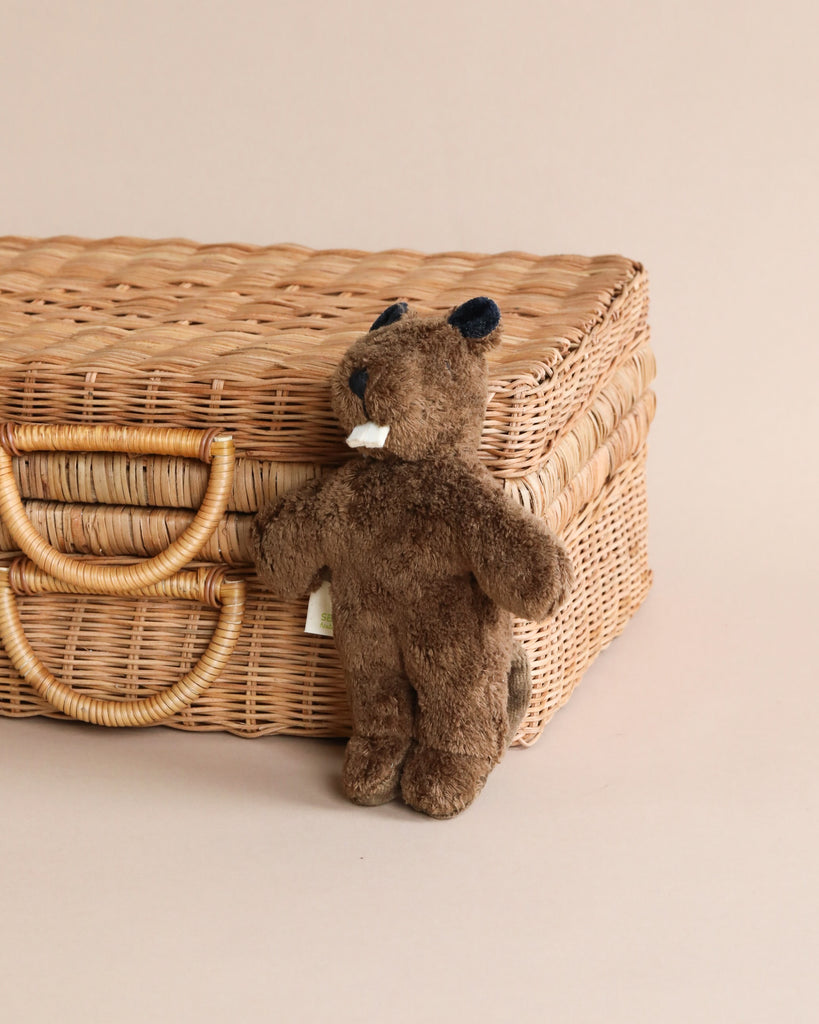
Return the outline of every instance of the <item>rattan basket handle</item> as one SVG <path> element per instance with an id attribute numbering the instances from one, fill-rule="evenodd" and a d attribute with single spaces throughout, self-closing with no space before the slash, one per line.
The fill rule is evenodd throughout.
<path id="1" fill-rule="evenodd" d="M 245 585 L 243 581 L 226 579 L 224 568 L 216 568 L 182 572 L 165 581 L 133 592 L 133 596 L 171 597 L 207 603 L 221 609 L 210 643 L 195 666 L 172 686 L 145 697 L 113 701 L 78 693 L 67 684 L 56 679 L 44 666 L 31 647 L 23 631 L 15 593 L 30 594 L 47 592 L 76 593 L 80 589 L 48 576 L 26 559 L 19 559 L 9 567 L 0 567 L 0 632 L 7 654 L 18 672 L 45 701 L 68 716 L 92 724 L 110 726 L 144 726 L 160 723 L 187 707 L 196 700 L 221 673 L 233 651 L 240 633 L 245 603 Z"/>
<path id="2" fill-rule="evenodd" d="M 217 430 L 206 431 L 158 427 L 59 425 L 16 425 L 7 423 L 0 426 L 0 516 L 20 549 L 49 575 L 89 592 L 119 594 L 147 586 L 169 577 L 195 558 L 217 526 L 225 511 L 232 489 L 234 465 L 233 437 Z M 164 551 L 139 563 L 113 566 L 99 563 L 87 556 L 68 555 L 57 550 L 34 528 L 28 519 L 14 478 L 12 456 L 28 451 L 111 451 L 196 458 L 212 464 L 208 484 L 200 507 L 190 525 Z"/>

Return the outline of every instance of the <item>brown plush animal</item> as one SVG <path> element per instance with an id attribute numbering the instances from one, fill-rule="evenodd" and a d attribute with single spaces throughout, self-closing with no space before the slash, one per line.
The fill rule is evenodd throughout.
<path id="1" fill-rule="evenodd" d="M 375 805 L 400 795 L 412 807 L 438 818 L 452 817 L 472 801 L 513 737 L 530 699 L 531 679 L 526 653 L 512 638 L 513 615 L 537 621 L 552 615 L 573 587 L 572 568 L 564 548 L 540 520 L 512 502 L 477 457 L 487 398 L 486 352 L 500 341 L 500 313 L 491 299 L 475 297 L 443 317 L 421 318 L 400 302 L 389 307 L 345 354 L 331 379 L 332 405 L 350 444 L 363 454 L 258 513 L 254 523 L 254 548 L 259 577 L 278 598 L 294 599 L 316 588 L 329 572 L 332 582 L 334 636 L 345 673 L 354 723 L 344 760 L 343 783 L 347 795 L 357 803 Z"/>

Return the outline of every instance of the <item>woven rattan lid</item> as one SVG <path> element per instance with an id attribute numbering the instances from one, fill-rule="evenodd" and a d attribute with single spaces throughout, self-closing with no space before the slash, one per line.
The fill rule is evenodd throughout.
<path id="1" fill-rule="evenodd" d="M 251 457 L 281 461 L 336 462 L 348 453 L 330 408 L 328 378 L 341 353 L 390 303 L 403 299 L 423 312 L 443 311 L 475 295 L 493 296 L 504 314 L 504 343 L 490 355 L 490 396 L 482 443 L 483 458 L 500 475 L 518 476 L 537 466 L 568 423 L 582 411 L 625 354 L 644 340 L 648 282 L 640 265 L 620 256 L 536 256 L 515 252 L 487 255 L 453 252 L 428 255 L 402 249 L 373 253 L 348 250 L 312 250 L 301 246 L 199 245 L 190 241 L 117 238 L 95 241 L 66 237 L 41 240 L 0 237 L 0 419 L 19 422 L 156 424 L 221 427 L 233 432 L 238 451 Z"/>

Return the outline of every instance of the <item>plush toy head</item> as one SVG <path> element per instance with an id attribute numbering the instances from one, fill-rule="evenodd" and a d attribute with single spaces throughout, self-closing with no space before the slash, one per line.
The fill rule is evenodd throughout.
<path id="1" fill-rule="evenodd" d="M 401 302 L 390 306 L 374 322 L 369 332 L 350 347 L 331 379 L 332 406 L 348 437 L 348 444 L 376 457 L 393 456 L 410 462 L 452 451 L 474 451 L 479 443 L 487 399 L 487 371 L 485 353 L 501 340 L 500 315 L 497 305 L 489 298 L 479 297 L 467 301 L 443 317 L 420 317 Z"/>

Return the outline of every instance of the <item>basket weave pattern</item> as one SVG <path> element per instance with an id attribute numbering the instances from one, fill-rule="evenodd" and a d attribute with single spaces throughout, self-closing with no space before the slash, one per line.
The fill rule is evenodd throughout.
<path id="1" fill-rule="evenodd" d="M 580 581 L 568 605 L 547 623 L 515 623 L 533 664 L 534 696 L 516 741 L 531 744 L 601 650 L 623 629 L 651 586 L 646 547 L 645 449 L 655 404 L 650 385 L 656 371 L 646 324 L 647 284 L 643 268 L 622 257 L 538 257 L 522 254 L 319 252 L 296 246 L 200 246 L 186 241 L 0 239 L 0 419 L 35 424 L 126 424 L 148 431 L 155 425 L 232 433 L 237 455 L 216 527 L 203 541 L 192 566 L 227 563 L 246 588 L 243 625 L 219 678 L 165 723 L 183 729 L 224 729 L 246 737 L 278 733 L 336 736 L 349 732 L 349 712 L 333 641 L 303 633 L 306 601 L 281 604 L 261 590 L 250 567 L 249 530 L 252 515 L 262 504 L 350 457 L 329 406 L 328 379 L 338 357 L 387 304 L 403 299 L 424 311 L 441 311 L 479 293 L 495 296 L 503 311 L 505 340 L 490 360 L 491 390 L 480 453 L 512 498 L 546 520 L 570 547 Z M 63 451 L 48 445 L 10 458 L 16 488 L 32 526 L 57 551 L 79 556 L 103 555 L 114 566 L 162 556 L 199 516 L 212 472 L 203 461 L 150 447 L 125 451 Z M 151 698 L 191 671 L 210 644 L 219 614 L 206 604 L 135 592 L 117 595 L 51 593 L 46 587 L 15 597 L 20 626 L 47 672 L 70 683 L 77 694 L 117 703 Z M 0 651 L 0 715 L 60 715 L 18 675 Z M 0 550 L 12 557 L 19 550 L 7 525 L 0 522 Z"/>
<path id="2" fill-rule="evenodd" d="M 116 239 L 93 243 L 72 238 L 41 241 L 0 239 L 0 403 L 8 420 L 47 423 L 128 423 L 202 427 L 216 424 L 233 434 L 237 449 L 255 459 L 335 464 L 347 456 L 342 435 L 330 407 L 326 379 L 343 352 L 384 307 L 402 298 L 424 313 L 441 312 L 472 296 L 491 293 L 504 311 L 504 342 L 490 358 L 490 394 L 481 451 L 489 466 L 501 476 L 518 476 L 539 465 L 553 437 L 585 407 L 595 389 L 645 328 L 647 280 L 643 269 L 622 257 L 537 257 L 515 252 L 489 256 L 453 252 L 432 256 L 401 250 L 373 254 L 350 250 L 316 251 L 300 247 L 197 246 L 193 243 Z"/>

